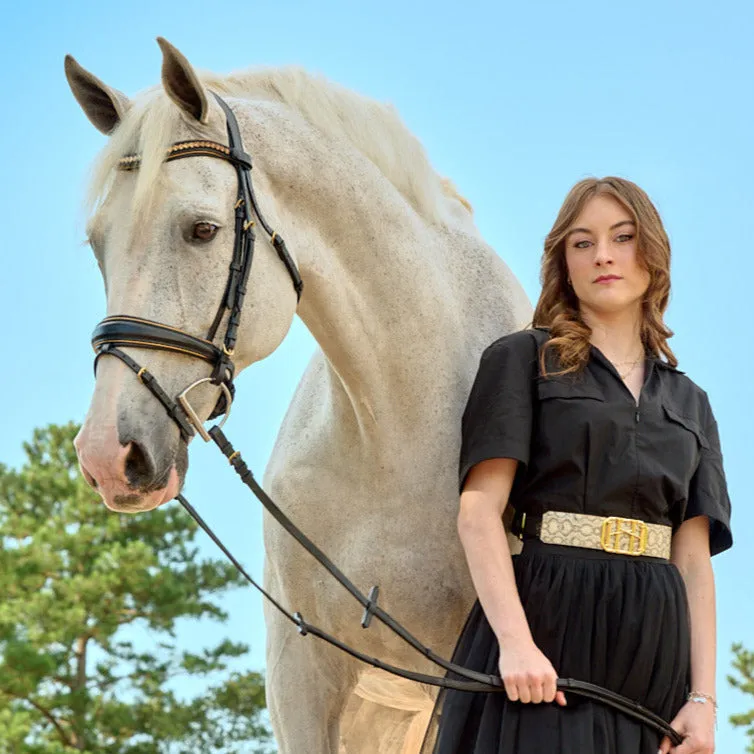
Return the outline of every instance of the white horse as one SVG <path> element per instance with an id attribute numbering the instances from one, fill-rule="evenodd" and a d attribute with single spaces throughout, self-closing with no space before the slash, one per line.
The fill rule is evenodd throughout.
<path id="1" fill-rule="evenodd" d="M 88 232 L 106 284 L 108 314 L 130 314 L 169 324 L 203 337 L 223 295 L 232 245 L 236 175 L 229 163 L 204 156 L 164 163 L 165 148 L 178 140 L 207 139 L 227 143 L 224 116 L 210 92 L 221 94 L 237 115 L 246 149 L 254 159 L 253 179 L 263 214 L 286 240 L 305 281 L 299 308 L 288 273 L 266 239 L 258 239 L 235 357 L 239 370 L 265 358 L 279 346 L 297 312 L 319 345 L 292 398 L 263 479 L 266 489 L 288 514 L 364 591 L 379 582 L 382 605 L 426 645 L 448 658 L 474 595 L 455 529 L 461 416 L 482 349 L 496 338 L 527 324 L 532 306 L 508 267 L 480 237 L 467 204 L 434 172 L 421 145 L 390 108 L 294 68 L 258 70 L 227 76 L 199 75 L 180 52 L 160 38 L 163 53 L 162 84 L 132 101 L 66 58 L 66 73 L 73 93 L 94 126 L 111 136 L 97 164 L 92 193 L 97 201 Z M 301 638 L 289 622 L 268 606 L 265 613 L 268 639 L 266 668 L 269 711 L 280 754 L 410 751 L 427 722 L 434 692 L 375 671 L 313 637 Z M 100 359 L 94 396 L 76 445 L 83 470 L 111 509 L 133 511 L 151 509 L 176 495 L 187 469 L 187 451 L 176 426 L 155 399 L 116 358 Z M 277 598 L 340 639 L 390 663 L 435 674 L 438 669 L 375 621 L 367 632 L 358 625 L 362 609 L 268 516 L 264 517 L 265 585 Z M 210 371 L 206 364 L 181 354 L 125 349 L 148 368 L 172 396 Z M 117 171 L 118 158 L 137 151 L 143 157 L 138 173 Z M 218 394 L 210 385 L 197 403 L 202 418 L 208 417 Z"/>

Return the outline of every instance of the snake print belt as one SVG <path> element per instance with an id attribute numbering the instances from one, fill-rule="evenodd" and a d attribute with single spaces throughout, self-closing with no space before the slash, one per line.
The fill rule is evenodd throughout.
<path id="1" fill-rule="evenodd" d="M 670 558 L 672 527 L 665 525 L 648 523 L 641 520 L 614 516 L 605 517 L 585 514 L 557 511 L 546 511 L 540 516 L 516 512 L 511 528 L 512 533 L 522 539 L 524 535 L 534 536 L 544 543 L 586 548 L 639 557 L 643 556 L 666 559 Z"/>

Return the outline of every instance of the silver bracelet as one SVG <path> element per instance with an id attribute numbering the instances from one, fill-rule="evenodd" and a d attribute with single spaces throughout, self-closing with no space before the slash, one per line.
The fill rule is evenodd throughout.
<path id="1" fill-rule="evenodd" d="M 718 706 L 715 697 L 706 693 L 697 691 L 691 691 L 687 697 L 687 701 L 698 703 L 709 703 L 713 706 L 716 720 L 717 717 L 717 710 Z"/>

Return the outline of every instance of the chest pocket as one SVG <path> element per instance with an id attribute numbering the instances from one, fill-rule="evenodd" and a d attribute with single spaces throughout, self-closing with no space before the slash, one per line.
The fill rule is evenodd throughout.
<path id="1" fill-rule="evenodd" d="M 710 447 L 699 423 L 693 418 L 683 415 L 666 399 L 663 403 L 659 426 L 660 434 L 656 436 L 653 443 L 666 483 L 670 482 L 674 501 L 688 498 L 691 480 L 699 463 L 703 449 Z"/>
<path id="2" fill-rule="evenodd" d="M 552 462 L 560 465 L 560 473 L 566 467 L 580 467 L 584 463 L 583 458 L 589 446 L 589 440 L 595 428 L 601 424 L 607 407 L 604 396 L 598 387 L 583 380 L 573 380 L 566 378 L 546 378 L 538 377 L 535 387 L 537 400 L 538 431 L 536 435 L 539 451 Z"/>
<path id="3" fill-rule="evenodd" d="M 565 379 L 538 377 L 536 386 L 537 396 L 540 401 L 546 401 L 554 399 L 577 400 L 595 400 L 604 402 L 604 397 L 598 387 L 582 381 L 569 381 Z"/>
<path id="4" fill-rule="evenodd" d="M 682 427 L 695 438 L 696 444 L 699 449 L 703 448 L 708 449 L 710 446 L 700 426 L 696 420 L 681 414 L 672 406 L 665 402 L 662 405 L 664 415 L 667 421 L 677 427 Z"/>

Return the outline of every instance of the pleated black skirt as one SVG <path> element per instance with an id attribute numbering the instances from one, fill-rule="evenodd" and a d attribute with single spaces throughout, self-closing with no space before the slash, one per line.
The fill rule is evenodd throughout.
<path id="1" fill-rule="evenodd" d="M 560 677 L 589 681 L 633 699 L 670 722 L 684 704 L 689 688 L 690 664 L 690 627 L 685 586 L 675 565 L 658 559 L 638 558 L 579 548 L 544 544 L 536 540 L 528 540 L 522 553 L 513 557 L 516 582 L 535 643 L 549 659 Z M 657 732 L 609 707 L 567 693 L 567 708 L 554 703 L 528 704 L 508 701 L 503 692 L 488 694 L 443 690 L 438 699 L 421 754 L 656 754 L 661 737 Z M 498 674 L 499 646 L 478 601 L 471 610 L 452 657 L 455 663 L 481 672 Z"/>

